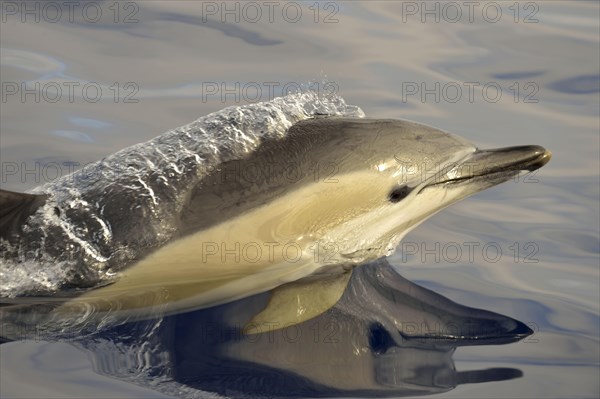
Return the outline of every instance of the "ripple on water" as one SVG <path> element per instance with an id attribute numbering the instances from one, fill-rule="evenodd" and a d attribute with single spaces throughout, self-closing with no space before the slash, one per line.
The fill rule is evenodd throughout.
<path id="1" fill-rule="evenodd" d="M 597 74 L 591 74 L 589 75 L 581 75 L 553 82 L 548 85 L 548 87 L 560 92 L 570 94 L 591 94 L 600 92 L 600 76 Z"/>

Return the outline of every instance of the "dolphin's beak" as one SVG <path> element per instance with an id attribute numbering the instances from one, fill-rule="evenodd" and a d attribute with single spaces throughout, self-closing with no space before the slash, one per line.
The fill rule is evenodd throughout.
<path id="1" fill-rule="evenodd" d="M 533 171 L 542 167 L 551 159 L 551 152 L 540 146 L 535 145 L 519 146 L 488 150 L 476 150 L 466 162 L 467 165 L 473 165 L 474 176 L 490 174 L 499 172 L 520 171 Z"/>
<path id="2" fill-rule="evenodd" d="M 475 182 L 479 183 L 475 192 L 508 180 L 523 171 L 533 171 L 540 168 L 550 160 L 551 152 L 540 146 L 529 145 L 527 146 L 519 146 L 488 150 L 477 150 L 459 164 L 451 166 L 438 175 L 435 180 L 425 187 L 429 187 L 441 184 L 452 186 L 463 183 L 470 184 Z"/>

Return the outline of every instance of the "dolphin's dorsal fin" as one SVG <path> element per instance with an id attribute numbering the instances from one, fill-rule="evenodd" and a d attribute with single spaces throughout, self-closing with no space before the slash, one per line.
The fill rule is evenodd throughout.
<path id="1" fill-rule="evenodd" d="M 244 329 L 246 334 L 253 334 L 257 332 L 275 330 L 298 324 L 313 318 L 325 312 L 335 305 L 341 298 L 349 282 L 352 272 L 348 271 L 343 273 L 320 279 L 309 278 L 285 284 L 274 289 L 268 303 L 264 309 L 253 317 L 251 321 L 247 323 Z"/>
<path id="2" fill-rule="evenodd" d="M 18 193 L 0 189 L 0 237 L 6 239 L 12 235 L 21 231 L 21 228 L 29 216 L 33 214 L 38 208 L 44 204 L 48 196 L 22 193 Z"/>

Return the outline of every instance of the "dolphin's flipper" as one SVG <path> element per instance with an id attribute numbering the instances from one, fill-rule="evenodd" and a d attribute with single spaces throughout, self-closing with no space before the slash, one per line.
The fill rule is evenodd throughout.
<path id="1" fill-rule="evenodd" d="M 247 323 L 244 331 L 250 334 L 267 330 L 275 330 L 304 322 L 323 313 L 335 305 L 341 298 L 349 282 L 352 272 L 348 271 L 343 273 L 320 279 L 309 278 L 293 282 L 280 286 L 273 290 L 267 306 L 259 313 L 254 316 L 251 321 Z"/>
<path id="2" fill-rule="evenodd" d="M 32 215 L 37 209 L 45 203 L 47 196 L 12 192 L 0 189 L 0 237 L 6 239 L 16 233 L 20 232 L 22 226 L 28 217 Z"/>

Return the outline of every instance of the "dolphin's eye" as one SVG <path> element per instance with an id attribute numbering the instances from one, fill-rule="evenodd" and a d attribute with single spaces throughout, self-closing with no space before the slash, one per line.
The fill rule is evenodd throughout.
<path id="1" fill-rule="evenodd" d="M 390 193 L 389 197 L 389 201 L 393 203 L 396 203 L 404 199 L 411 191 L 413 189 L 405 185 L 396 188 Z"/>
<path id="2" fill-rule="evenodd" d="M 390 348 L 395 346 L 394 340 L 388 331 L 379 323 L 375 323 L 370 326 L 369 337 L 369 344 L 372 351 L 376 354 L 383 354 Z"/>

